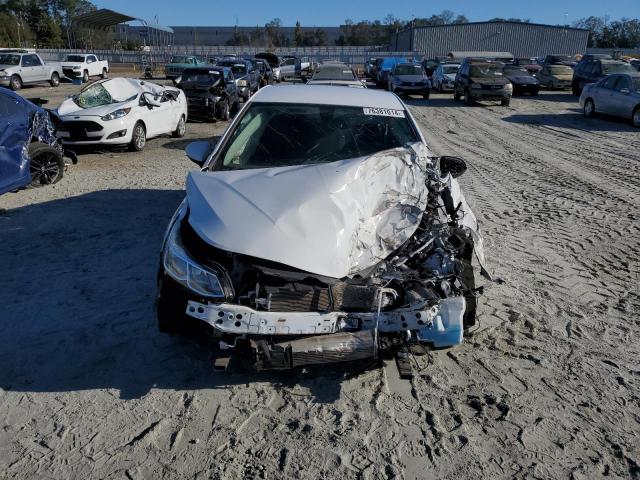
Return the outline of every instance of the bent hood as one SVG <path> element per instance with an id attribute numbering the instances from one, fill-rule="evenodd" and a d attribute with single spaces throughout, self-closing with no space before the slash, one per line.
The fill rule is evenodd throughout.
<path id="1" fill-rule="evenodd" d="M 323 164 L 250 170 L 189 173 L 186 186 L 190 225 L 204 241 L 220 249 L 273 261 L 315 274 L 335 278 L 352 276 L 375 265 L 395 251 L 415 233 L 427 204 L 427 167 L 431 166 L 430 151 L 422 144 L 415 144 L 410 147 L 390 150 L 367 157 Z"/>

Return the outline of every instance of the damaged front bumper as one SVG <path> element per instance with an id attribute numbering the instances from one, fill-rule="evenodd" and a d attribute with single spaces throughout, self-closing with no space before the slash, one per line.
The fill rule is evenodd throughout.
<path id="1" fill-rule="evenodd" d="M 347 332 L 370 330 L 382 334 L 403 333 L 421 343 L 426 343 L 438 348 L 454 346 L 462 342 L 465 305 L 465 297 L 453 297 L 442 300 L 437 306 L 414 309 L 402 309 L 380 312 L 280 312 L 258 311 L 244 306 L 232 304 L 206 304 L 189 300 L 186 310 L 187 315 L 205 322 L 215 329 L 226 334 L 255 336 L 326 335 Z"/>

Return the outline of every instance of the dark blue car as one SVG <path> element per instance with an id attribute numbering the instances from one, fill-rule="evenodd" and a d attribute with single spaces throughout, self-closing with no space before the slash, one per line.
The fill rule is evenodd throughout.
<path id="1" fill-rule="evenodd" d="M 63 176 L 65 167 L 64 156 L 68 156 L 76 163 L 75 155 L 70 152 L 64 152 L 55 134 L 55 124 L 50 115 L 46 110 L 25 99 L 8 89 L 0 88 L 0 194 L 19 189 L 28 185 L 43 185 L 57 183 Z"/>

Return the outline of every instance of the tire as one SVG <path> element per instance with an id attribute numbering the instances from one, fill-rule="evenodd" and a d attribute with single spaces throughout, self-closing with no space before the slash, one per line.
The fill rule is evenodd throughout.
<path id="1" fill-rule="evenodd" d="M 595 104 L 593 100 L 589 97 L 585 102 L 583 110 L 584 116 L 588 118 L 593 118 L 596 114 Z"/>
<path id="2" fill-rule="evenodd" d="M 464 99 L 464 104 L 468 106 L 472 104 L 472 101 L 470 93 L 468 89 L 465 90 Z"/>
<path id="3" fill-rule="evenodd" d="M 63 178 L 65 166 L 64 160 L 62 154 L 57 150 L 49 145 L 39 142 L 33 142 L 28 147 L 28 153 L 31 160 L 30 164 L 31 184 L 32 187 L 54 184 Z"/>
<path id="4" fill-rule="evenodd" d="M 440 82 L 438 86 L 438 89 L 439 93 L 444 93 L 444 89 L 441 82 Z"/>
<path id="5" fill-rule="evenodd" d="M 633 125 L 637 128 L 640 128 L 640 106 L 638 106 L 634 111 L 632 117 L 632 121 Z"/>
<path id="6" fill-rule="evenodd" d="M 186 123 L 184 115 L 182 116 L 181 116 L 175 131 L 171 135 L 175 138 L 181 138 L 185 136 L 186 132 Z"/>
<path id="7" fill-rule="evenodd" d="M 428 100 L 430 97 L 430 93 L 428 92 L 423 94 L 423 99 Z"/>
<path id="8" fill-rule="evenodd" d="M 51 74 L 50 85 L 53 87 L 58 87 L 60 83 L 60 79 L 58 73 L 55 72 Z"/>
<path id="9" fill-rule="evenodd" d="M 501 106 L 506 107 L 510 106 L 510 102 L 511 98 L 503 98 L 501 101 Z"/>
<path id="10" fill-rule="evenodd" d="M 137 122 L 133 128 L 132 139 L 129 145 L 130 151 L 138 152 L 143 150 L 146 144 L 146 130 L 144 126 L 141 122 Z"/>
<path id="11" fill-rule="evenodd" d="M 17 75 L 13 75 L 10 80 L 10 88 L 14 91 L 20 90 L 22 88 L 23 84 L 21 78 Z"/>
<path id="12" fill-rule="evenodd" d="M 218 110 L 218 118 L 223 121 L 229 121 L 230 117 L 230 108 L 229 104 L 227 99 L 227 101 L 223 101 Z"/>
<path id="13" fill-rule="evenodd" d="M 101 75 L 100 75 L 102 79 L 104 79 L 108 78 L 108 73 L 106 68 L 103 68 Z"/>
<path id="14" fill-rule="evenodd" d="M 459 101 L 461 97 L 461 96 L 456 87 L 454 87 L 454 99 L 455 101 Z"/>
<path id="15" fill-rule="evenodd" d="M 82 78 L 82 83 L 87 83 L 89 80 L 89 75 L 87 70 L 84 70 Z"/>

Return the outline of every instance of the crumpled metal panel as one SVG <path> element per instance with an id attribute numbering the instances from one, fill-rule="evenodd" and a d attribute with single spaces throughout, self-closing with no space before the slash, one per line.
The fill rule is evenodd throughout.
<path id="1" fill-rule="evenodd" d="M 0 194 L 8 192 L 27 185 L 31 182 L 30 163 L 28 148 L 33 139 L 53 146 L 57 144 L 54 126 L 47 111 L 12 92 L 2 92 L 3 97 L 0 101 L 11 101 L 11 107 L 16 107 L 9 110 L 9 115 L 0 118 Z"/>
<path id="2" fill-rule="evenodd" d="M 335 278 L 350 277 L 382 261 L 415 234 L 428 200 L 427 176 L 429 168 L 434 169 L 429 150 L 420 142 L 408 147 L 384 151 L 369 157 L 329 163 L 249 170 L 210 172 L 190 172 L 187 179 L 187 197 L 190 210 L 189 223 L 204 240 L 220 249 L 274 261 L 315 274 Z"/>

